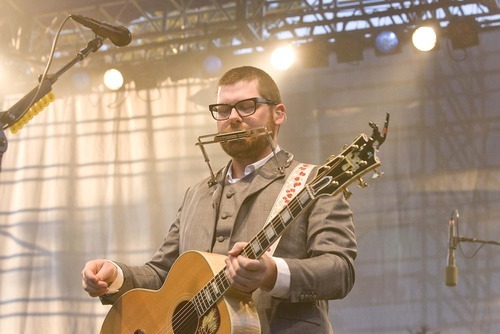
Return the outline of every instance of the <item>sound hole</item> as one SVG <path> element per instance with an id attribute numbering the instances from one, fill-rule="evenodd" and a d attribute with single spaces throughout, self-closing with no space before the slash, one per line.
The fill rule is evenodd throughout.
<path id="1" fill-rule="evenodd" d="M 184 301 L 177 306 L 172 317 L 172 326 L 174 334 L 215 334 L 220 326 L 220 317 L 219 310 L 215 307 L 209 309 L 207 313 L 200 319 L 193 304 L 188 301 Z"/>
<path id="2" fill-rule="evenodd" d="M 198 316 L 195 308 L 193 304 L 188 301 L 186 301 L 179 304 L 175 309 L 174 314 L 172 318 L 172 326 L 174 334 L 195 334 L 197 330 L 198 324 Z"/>

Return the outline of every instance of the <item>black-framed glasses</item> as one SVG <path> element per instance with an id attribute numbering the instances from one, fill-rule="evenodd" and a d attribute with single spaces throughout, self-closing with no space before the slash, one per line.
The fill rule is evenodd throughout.
<path id="1" fill-rule="evenodd" d="M 257 104 L 261 104 L 276 105 L 276 103 L 263 98 L 257 97 L 246 99 L 239 101 L 233 105 L 227 104 L 213 104 L 209 105 L 209 109 L 213 118 L 218 121 L 224 120 L 228 120 L 234 107 L 241 118 L 246 117 L 254 114 L 257 108 Z"/>

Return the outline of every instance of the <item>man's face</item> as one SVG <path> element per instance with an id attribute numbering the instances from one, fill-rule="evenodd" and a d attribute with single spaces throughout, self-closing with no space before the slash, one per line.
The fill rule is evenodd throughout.
<path id="1" fill-rule="evenodd" d="M 221 121 L 217 121 L 218 132 L 220 133 L 236 131 L 265 126 L 274 133 L 277 125 L 273 116 L 273 105 L 261 104 L 257 104 L 255 113 L 249 116 L 241 117 L 233 107 L 229 119 Z M 270 151 L 270 147 L 268 142 L 266 136 L 259 136 L 257 137 L 252 137 L 241 140 L 225 142 L 221 143 L 223 150 L 232 157 L 237 158 L 258 158 Z M 251 81 L 241 81 L 231 85 L 226 85 L 219 87 L 217 98 L 217 103 L 221 103 L 233 105 L 242 100 L 257 97 L 261 97 L 258 91 L 257 80 Z"/>

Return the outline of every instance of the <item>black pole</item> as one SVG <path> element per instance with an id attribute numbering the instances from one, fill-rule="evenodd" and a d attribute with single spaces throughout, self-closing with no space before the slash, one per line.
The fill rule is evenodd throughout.
<path id="1" fill-rule="evenodd" d="M 52 90 L 52 85 L 56 82 L 59 77 L 78 62 L 83 60 L 92 52 L 96 52 L 103 44 L 103 37 L 97 37 L 88 43 L 86 47 L 79 52 L 71 61 L 55 73 L 47 75 L 45 78 L 40 78 L 41 82 L 33 89 L 10 108 L 6 111 L 0 113 L 0 173 L 2 168 L 2 158 L 8 147 L 8 142 L 4 130 L 8 128 L 14 124 L 38 101 Z"/>

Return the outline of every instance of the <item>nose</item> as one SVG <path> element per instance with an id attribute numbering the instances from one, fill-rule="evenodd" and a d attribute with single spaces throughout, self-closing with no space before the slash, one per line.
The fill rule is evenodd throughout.
<path id="1" fill-rule="evenodd" d="M 229 120 L 240 120 L 240 122 L 242 118 L 241 117 L 236 109 L 236 107 L 233 107 L 231 110 L 231 112 L 229 116 Z"/>

